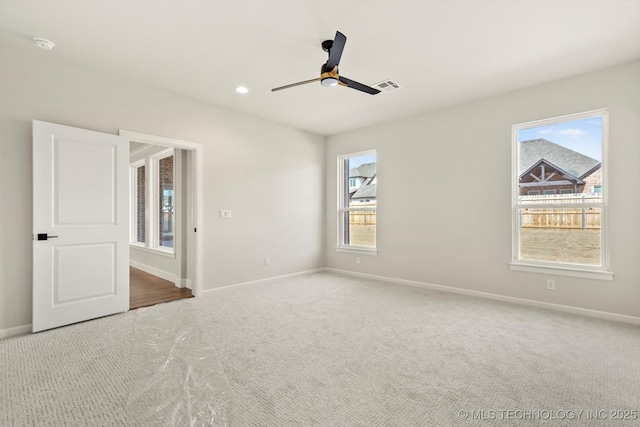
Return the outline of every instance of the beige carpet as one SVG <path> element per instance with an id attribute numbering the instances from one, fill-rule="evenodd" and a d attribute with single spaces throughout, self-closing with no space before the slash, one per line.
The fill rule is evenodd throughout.
<path id="1" fill-rule="evenodd" d="M 327 273 L 321 273 L 215 291 L 197 299 L 185 300 L 33 335 L 0 341 L 0 425 L 90 425 L 379 426 L 533 425 L 620 426 L 640 425 L 640 327 L 631 325 Z M 633 418 L 637 420 L 617 420 L 613 417 Z"/>

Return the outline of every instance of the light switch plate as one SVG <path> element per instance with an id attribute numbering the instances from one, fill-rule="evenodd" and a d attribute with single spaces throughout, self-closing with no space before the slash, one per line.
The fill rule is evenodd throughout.
<path id="1" fill-rule="evenodd" d="M 231 210 L 227 210 L 221 209 L 220 212 L 220 219 L 231 219 Z"/>

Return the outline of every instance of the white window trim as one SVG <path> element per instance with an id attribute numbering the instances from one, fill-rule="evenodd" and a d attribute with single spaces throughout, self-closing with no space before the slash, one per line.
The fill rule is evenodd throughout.
<path id="1" fill-rule="evenodd" d="M 172 180 L 174 184 L 174 199 L 177 192 L 176 177 L 176 167 L 177 161 L 174 148 L 168 148 L 150 156 L 153 166 L 149 172 L 151 173 L 150 181 L 152 190 L 148 199 L 150 208 L 149 223 L 152 236 L 148 237 L 149 248 L 157 251 L 171 254 L 175 254 L 175 247 L 160 246 L 159 235 L 159 225 L 160 221 L 157 214 L 157 209 L 160 202 L 158 192 L 160 181 L 160 161 L 168 157 L 174 156 L 174 164 Z"/>
<path id="2" fill-rule="evenodd" d="M 370 255 L 377 256 L 378 252 L 377 247 L 377 238 L 375 248 L 353 245 L 345 245 L 343 242 L 343 235 L 344 233 L 342 220 L 344 212 L 355 211 L 361 212 L 364 211 L 377 211 L 377 207 L 367 207 L 343 208 L 344 190 L 344 184 L 349 182 L 344 180 L 349 178 L 345 176 L 344 161 L 349 158 L 372 154 L 376 154 L 376 163 L 378 158 L 376 150 L 368 150 L 354 153 L 339 155 L 337 159 L 338 176 L 337 191 L 337 241 L 336 252 L 351 253 L 365 255 Z"/>
<path id="3" fill-rule="evenodd" d="M 145 247 L 144 242 L 137 242 L 137 204 L 138 192 L 137 179 L 137 171 L 139 167 L 147 165 L 145 159 L 141 159 L 134 162 L 130 163 L 130 198 L 131 196 L 130 205 L 130 245 L 137 247 Z M 146 222 L 146 211 L 145 213 L 145 224 Z"/>
<path id="4" fill-rule="evenodd" d="M 177 200 L 178 183 L 176 182 L 177 156 L 175 148 L 170 147 L 157 150 L 162 147 L 154 146 L 137 149 L 131 156 L 132 160 L 130 164 L 131 172 L 131 178 L 130 186 L 131 190 L 130 229 L 130 247 L 147 252 L 172 258 L 176 258 L 175 247 L 175 239 L 173 248 L 159 246 L 158 235 L 159 220 L 154 213 L 158 202 L 158 195 L 156 191 L 159 185 L 159 160 L 174 155 L 174 166 L 173 175 L 175 200 Z M 147 208 L 145 213 L 146 235 L 146 242 L 137 242 L 137 219 L 136 214 L 137 188 L 133 184 L 138 179 L 134 175 L 137 167 L 145 165 L 146 177 L 145 184 L 147 197 L 146 198 L 146 204 Z M 179 228 L 178 223 L 175 228 Z"/>
<path id="5" fill-rule="evenodd" d="M 608 187 L 608 141 L 609 135 L 608 122 L 608 109 L 600 109 L 587 112 L 518 124 L 512 126 L 512 259 L 510 265 L 511 270 L 576 277 L 609 281 L 613 280 L 614 274 L 610 269 L 608 231 L 608 198 L 609 194 Z M 583 119 L 601 115 L 603 132 L 602 149 L 602 189 L 603 197 L 601 203 L 584 203 L 579 205 L 584 208 L 595 207 L 601 209 L 601 266 L 592 266 L 552 262 L 525 260 L 519 260 L 519 232 L 518 209 L 541 208 L 541 204 L 534 204 L 518 203 L 519 189 L 519 149 L 518 132 L 523 129 L 555 124 L 563 122 Z M 571 207 L 575 204 L 553 204 L 554 208 Z"/>

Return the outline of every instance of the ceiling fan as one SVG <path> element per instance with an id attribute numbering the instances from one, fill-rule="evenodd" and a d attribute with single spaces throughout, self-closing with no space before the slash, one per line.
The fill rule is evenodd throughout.
<path id="1" fill-rule="evenodd" d="M 374 88 L 344 77 L 339 75 L 338 68 L 339 62 L 347 39 L 341 32 L 337 31 L 334 40 L 326 40 L 322 42 L 322 49 L 328 53 L 328 59 L 326 63 L 322 65 L 320 77 L 283 86 L 272 89 L 273 92 L 318 81 L 324 86 L 333 86 L 340 85 L 361 91 L 373 95 L 380 93 L 380 90 Z"/>

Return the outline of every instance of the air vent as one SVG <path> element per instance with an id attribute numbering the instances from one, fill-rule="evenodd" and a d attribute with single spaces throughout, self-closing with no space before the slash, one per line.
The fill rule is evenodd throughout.
<path id="1" fill-rule="evenodd" d="M 375 84 L 371 85 L 371 87 L 378 89 L 383 92 L 387 92 L 394 91 L 400 88 L 401 86 L 396 82 L 392 80 L 388 79 L 382 81 Z"/>

